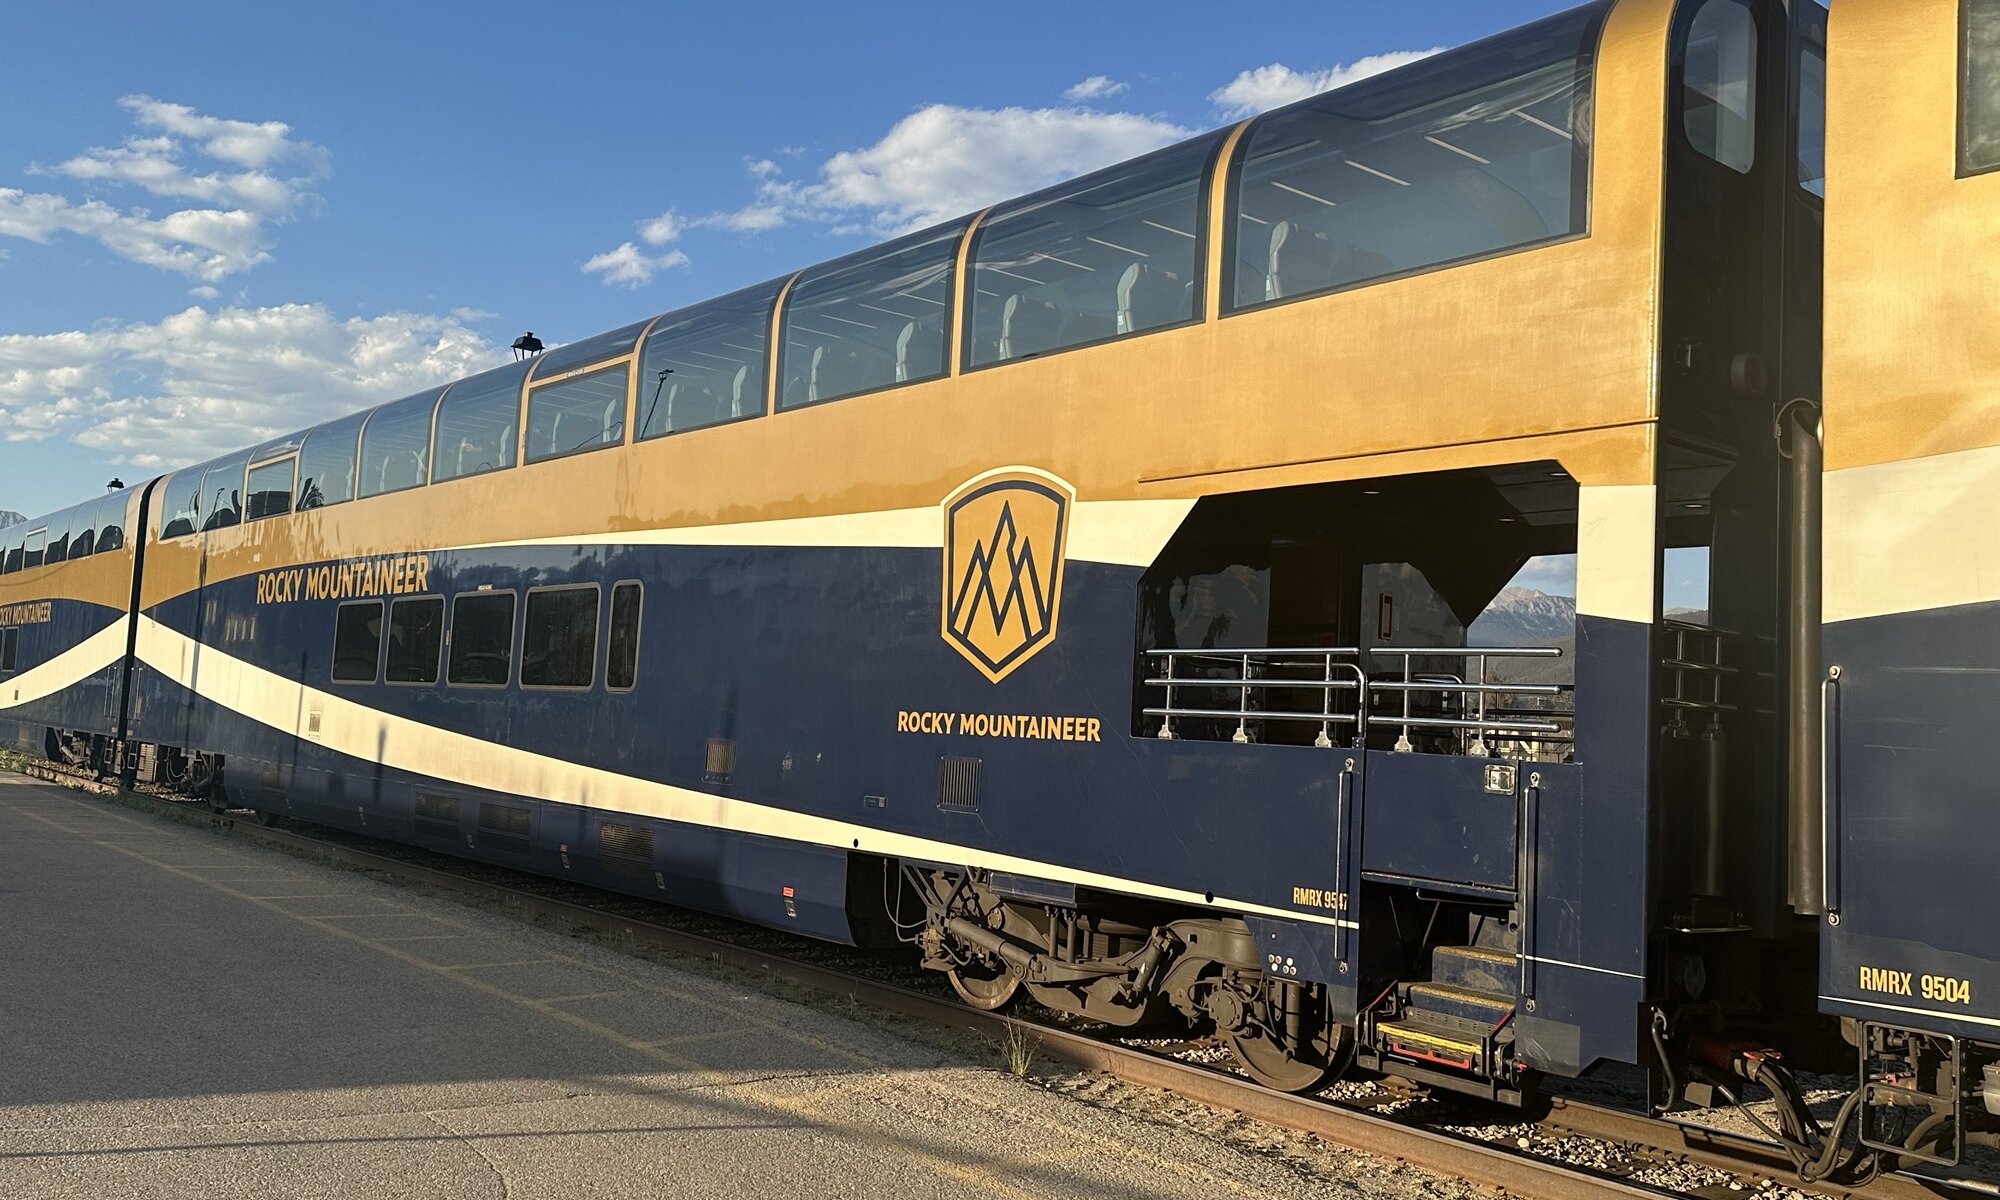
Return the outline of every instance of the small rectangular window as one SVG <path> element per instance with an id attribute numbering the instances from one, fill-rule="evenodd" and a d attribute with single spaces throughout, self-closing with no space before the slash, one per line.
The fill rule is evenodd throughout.
<path id="1" fill-rule="evenodd" d="M 529 394 L 527 460 L 531 463 L 622 443 L 624 438 L 626 399 L 630 370 L 629 362 L 535 387 Z"/>
<path id="2" fill-rule="evenodd" d="M 638 657 L 643 594 L 642 587 L 638 582 L 621 582 L 614 587 L 611 608 L 611 619 L 607 655 L 607 687 L 612 690 L 628 690 L 635 686 Z"/>
<path id="3" fill-rule="evenodd" d="M 528 593 L 523 633 L 521 681 L 524 687 L 587 688 L 594 682 L 600 592 L 593 586 L 536 589 Z"/>
<path id="4" fill-rule="evenodd" d="M 0 673 L 10 673 L 15 671 L 17 660 L 19 627 L 11 627 L 0 631 Z"/>
<path id="5" fill-rule="evenodd" d="M 438 678 L 443 637 L 444 609 L 442 597 L 399 598 L 391 603 L 385 681 L 392 683 L 435 684 Z"/>
<path id="6" fill-rule="evenodd" d="M 2000 0 L 1964 0 L 1961 46 L 1961 174 L 1973 174 L 2000 168 Z"/>
<path id="7" fill-rule="evenodd" d="M 23 564 L 24 569 L 37 567 L 43 564 L 46 545 L 46 530 L 36 530 L 27 534 L 24 541 Z"/>
<path id="8" fill-rule="evenodd" d="M 380 654 L 383 604 L 379 601 L 342 603 L 337 610 L 331 678 L 337 682 L 375 682 Z"/>
<path id="9" fill-rule="evenodd" d="M 290 513 L 294 491 L 296 459 L 287 459 L 254 467 L 249 471 L 246 520 L 253 520 Z"/>
<path id="10" fill-rule="evenodd" d="M 512 591 L 462 593 L 454 599 L 449 644 L 448 682 L 453 685 L 474 686 L 506 686 L 511 676 L 513 633 L 516 596 Z"/>
<path id="11" fill-rule="evenodd" d="M 1709 0 L 1696 15 L 1689 30 L 1683 64 L 1684 127 L 1694 150 L 1737 172 L 1747 174 L 1754 166 L 1756 143 L 1756 67 L 1758 40 L 1753 13 L 1739 0 Z"/>

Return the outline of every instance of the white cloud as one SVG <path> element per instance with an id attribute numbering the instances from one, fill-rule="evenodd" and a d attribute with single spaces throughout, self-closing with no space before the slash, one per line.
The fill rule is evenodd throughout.
<path id="1" fill-rule="evenodd" d="M 780 165 L 770 158 L 746 160 L 746 169 L 753 178 L 766 179 L 774 177 L 783 173 Z"/>
<path id="2" fill-rule="evenodd" d="M 341 319 L 319 304 L 257 308 L 188 309 L 155 323 L 135 323 L 51 334 L 0 336 L 0 441 L 19 442 L 64 438 L 134 467 L 163 469 L 196 461 L 484 369 L 503 361 L 506 355 L 455 316 L 403 313 Z"/>
<path id="3" fill-rule="evenodd" d="M 843 231 L 899 232 L 952 218 L 1001 200 L 1170 144 L 1195 132 L 1159 118 L 1129 113 L 1105 113 L 1076 108 L 1024 108 L 982 109 L 932 103 L 903 118 L 873 145 L 832 155 L 811 182 L 764 178 L 753 201 L 742 209 L 699 218 L 691 223 L 740 231 L 764 230 L 793 221 L 822 222 Z"/>
<path id="4" fill-rule="evenodd" d="M 1066 99 L 1078 102 L 1111 97 L 1127 90 L 1129 85 L 1121 81 L 1115 81 L 1103 75 L 1093 75 L 1066 89 L 1063 94 Z"/>
<path id="5" fill-rule="evenodd" d="M 658 215 L 640 224 L 639 231 L 643 240 L 652 245 L 662 245 L 678 240 L 683 230 L 683 223 L 677 214 L 670 210 Z"/>
<path id="6" fill-rule="evenodd" d="M 649 255 L 628 240 L 613 250 L 595 255 L 582 265 L 581 270 L 587 274 L 598 274 L 607 285 L 637 288 L 650 282 L 659 271 L 685 265 L 690 261 L 685 253 L 677 249 L 656 255 Z"/>
<path id="7" fill-rule="evenodd" d="M 1441 46 L 1425 50 L 1398 51 L 1364 57 L 1351 63 L 1313 71 L 1298 71 L 1282 64 L 1274 63 L 1244 71 L 1209 96 L 1223 118 L 1232 121 L 1315 95 L 1422 59 L 1439 52 Z"/>
<path id="8" fill-rule="evenodd" d="M 293 138 L 284 122 L 254 123 L 206 116 L 184 106 L 133 95 L 120 102 L 148 134 L 130 137 L 121 146 L 91 148 L 52 167 L 29 167 L 31 174 L 62 176 L 100 187 L 132 187 L 173 201 L 194 201 L 198 205 L 157 216 L 143 207 L 120 208 L 98 197 L 79 198 L 0 186 L 0 235 L 44 242 L 59 234 L 89 237 L 128 260 L 183 274 L 208 285 L 269 260 L 272 241 L 268 226 L 292 215 L 316 198 L 313 186 L 329 172 L 325 149 Z M 189 166 L 190 153 L 225 165 L 225 170 Z M 291 174 L 276 173 L 286 163 Z"/>

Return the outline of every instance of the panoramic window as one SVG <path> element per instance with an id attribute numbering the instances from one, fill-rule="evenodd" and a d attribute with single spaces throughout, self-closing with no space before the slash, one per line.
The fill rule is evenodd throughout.
<path id="1" fill-rule="evenodd" d="M 242 520 L 244 485 L 248 454 L 244 452 L 215 464 L 204 475 L 200 500 L 203 514 L 202 529 L 206 531 L 236 526 Z"/>
<path id="2" fill-rule="evenodd" d="M 128 502 L 125 492 L 117 492 L 103 498 L 100 504 L 95 552 L 100 553 L 115 551 L 123 548 L 124 542 L 123 526 Z"/>
<path id="3" fill-rule="evenodd" d="M 25 526 L 17 525 L 5 530 L 0 530 L 0 574 L 12 573 L 22 569 L 22 549 Z"/>
<path id="4" fill-rule="evenodd" d="M 198 466 L 185 469 L 172 476 L 163 488 L 159 504 L 160 520 L 160 537 L 164 539 L 185 536 L 198 531 L 200 524 L 200 492 L 204 469 Z"/>
<path id="5" fill-rule="evenodd" d="M 1688 33 L 1683 66 L 1684 129 L 1694 150 L 1740 173 L 1748 173 L 1754 164 L 1755 154 L 1757 33 L 1753 15 L 1741 0 L 1709 0 L 1697 13 Z"/>
<path id="6" fill-rule="evenodd" d="M 2000 168 L 2000 0 L 1963 0 L 1962 64 L 1961 69 L 1961 172 L 1970 174 Z"/>
<path id="7" fill-rule="evenodd" d="M 282 460 L 251 468 L 248 473 L 246 521 L 290 513 L 293 499 L 296 465 L 296 459 L 287 458 Z"/>
<path id="8" fill-rule="evenodd" d="M 1238 150 L 1229 215 L 1233 248 L 1224 296 L 1238 310 L 1581 234 L 1587 226 L 1591 59 L 1605 4 L 1595 4 L 1392 71 L 1265 115 L 1252 124 Z"/>
<path id="9" fill-rule="evenodd" d="M 770 283 L 662 317 L 647 337 L 640 357 L 637 436 L 638 440 L 763 414 L 769 326 L 778 283 Z"/>
<path id="10" fill-rule="evenodd" d="M 73 510 L 64 510 L 48 517 L 43 562 L 47 564 L 59 563 L 67 560 L 68 556 L 69 529 Z"/>
<path id="11" fill-rule="evenodd" d="M 531 463 L 623 443 L 630 363 L 624 363 L 534 387 L 529 396 L 528 433 L 526 459 Z"/>
<path id="12" fill-rule="evenodd" d="M 357 495 L 363 498 L 425 485 L 429 477 L 428 464 L 433 414 L 442 388 L 410 396 L 373 410 L 362 430 Z"/>
<path id="13" fill-rule="evenodd" d="M 1219 138 L 1210 135 L 1071 182 L 995 212 L 979 227 L 969 259 L 971 270 L 969 366 L 1005 361 L 1191 321 L 1199 314 L 1198 280 L 1203 252 L 1201 203 L 1204 177 Z"/>
<path id="14" fill-rule="evenodd" d="M 296 509 L 300 511 L 341 503 L 354 498 L 357 442 L 362 423 L 367 414 L 362 413 L 316 428 L 306 438 L 298 459 L 298 484 Z"/>
<path id="15" fill-rule="evenodd" d="M 384 679 L 391 683 L 433 684 L 437 681 L 443 640 L 444 605 L 441 597 L 397 598 L 390 606 L 390 623 Z"/>
<path id="16" fill-rule="evenodd" d="M 448 682 L 453 685 L 504 686 L 511 677 L 515 592 L 462 593 L 454 599 L 449 647 Z"/>
<path id="17" fill-rule="evenodd" d="M 452 385 L 438 404 L 432 455 L 432 482 L 438 482 L 511 467 L 515 463 L 521 386 L 531 363 L 524 361 L 490 371 Z"/>
<path id="18" fill-rule="evenodd" d="M 74 560 L 92 555 L 95 548 L 95 528 L 97 513 L 102 502 L 94 501 L 76 506 L 71 519 L 68 558 Z"/>
<path id="19" fill-rule="evenodd" d="M 598 366 L 630 354 L 648 322 L 642 321 L 550 350 L 533 360 L 536 384 L 549 382 L 582 369 Z"/>
<path id="20" fill-rule="evenodd" d="M 46 545 L 46 530 L 37 530 L 29 531 L 25 536 L 23 550 L 23 569 L 38 567 L 43 564 Z"/>
<path id="21" fill-rule="evenodd" d="M 785 299 L 781 333 L 780 408 L 789 408 L 943 375 L 946 370 L 946 341 L 953 269 L 963 224 L 906 237 L 803 273 Z"/>
<path id="22" fill-rule="evenodd" d="M 379 600 L 342 603 L 337 609 L 332 666 L 332 679 L 337 682 L 375 682 L 380 651 L 383 605 Z"/>
<path id="23" fill-rule="evenodd" d="M 613 587 L 610 628 L 607 652 L 607 687 L 612 690 L 628 690 L 635 686 L 642 606 L 642 586 L 636 582 L 622 582 Z"/>
<path id="24" fill-rule="evenodd" d="M 527 594 L 521 653 L 521 682 L 524 687 L 588 688 L 593 682 L 597 640 L 599 593 L 595 586 L 536 589 Z"/>

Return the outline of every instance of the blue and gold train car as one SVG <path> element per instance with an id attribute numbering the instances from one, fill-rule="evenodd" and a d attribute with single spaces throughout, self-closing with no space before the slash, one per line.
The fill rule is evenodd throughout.
<path id="1" fill-rule="evenodd" d="M 1851 1012 L 1819 980 L 1853 956 L 1802 864 L 1820 834 L 1819 681 L 1817 417 L 1822 312 L 1824 10 L 1775 0 L 1616 0 L 1586 6 L 898 240 L 150 481 L 129 505 L 127 570 L 130 658 L 55 654 L 35 703 L 128 662 L 115 720 L 0 698 L 18 735 L 273 816 L 292 814 L 839 940 L 912 943 L 975 1005 L 1026 994 L 1102 1023 L 1212 1030 L 1262 1082 L 1301 1089 L 1352 1063 L 1508 1099 L 1608 1061 L 1653 1067 L 1667 1108 L 1732 1072 L 1791 1095 L 1768 1043 L 1824 1060 Z M 1575 610 L 1524 635 L 1499 634 L 1530 581 L 1572 574 Z M 1878 354 L 1829 361 L 1827 513 L 1849 512 L 1836 374 Z M 1919 1010 L 1916 1028 L 1950 1032 L 1961 1077 L 1995 1058 L 1995 1039 Z M 0 576 L 0 598 L 68 597 L 70 565 Z M 1890 720 L 1902 704 L 1842 697 L 1842 719 Z M 1954 1083 L 1952 1138 L 1988 1136 Z M 1798 1147 L 1802 1161 L 1837 1165 L 1839 1133 Z M 1894 394 L 1850 381 L 1855 413 Z M 1855 585 L 1828 572 L 1829 619 Z M 1856 266 L 1836 226 L 1834 272 Z"/>

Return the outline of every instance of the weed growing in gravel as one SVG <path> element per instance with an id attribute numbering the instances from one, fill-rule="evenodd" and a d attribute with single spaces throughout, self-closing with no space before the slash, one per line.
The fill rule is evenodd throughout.
<path id="1" fill-rule="evenodd" d="M 1032 1072 L 1035 1063 L 1038 1040 L 1021 1023 L 1008 1023 L 999 1044 L 999 1050 L 1003 1065 L 1008 1072 L 1019 1078 L 1025 1078 Z"/>

